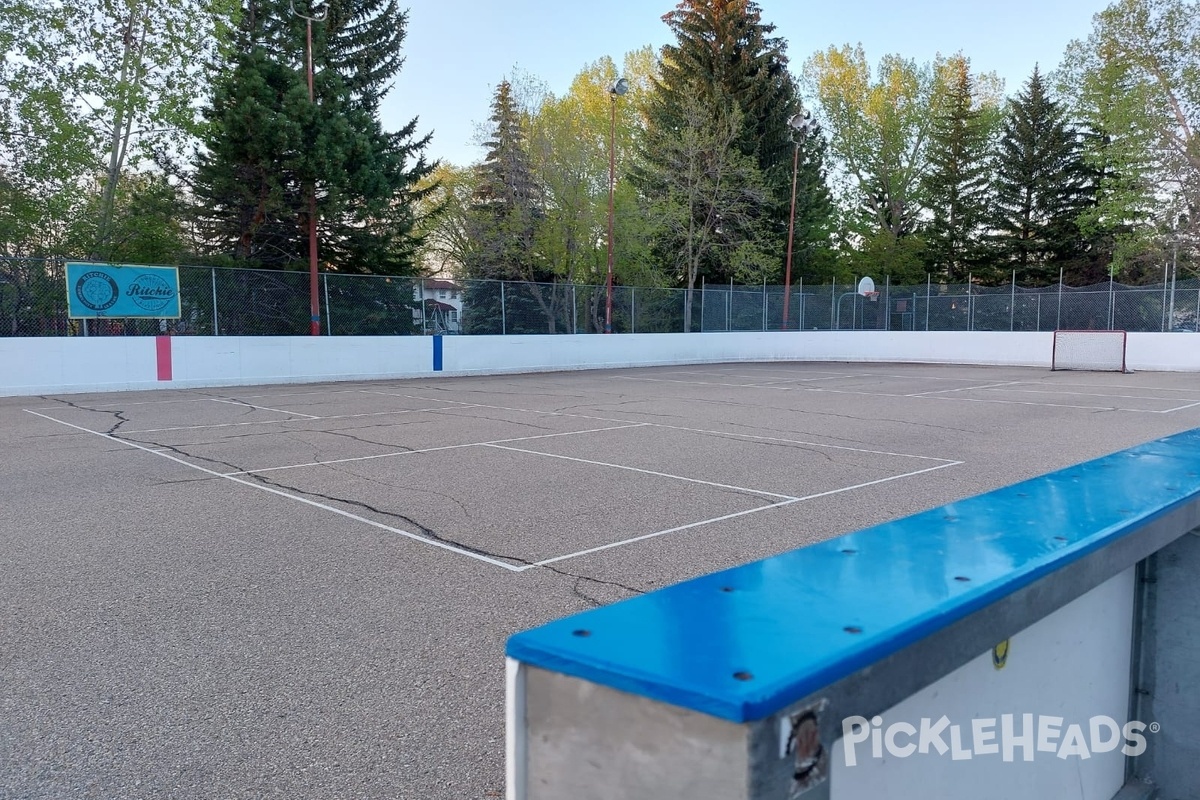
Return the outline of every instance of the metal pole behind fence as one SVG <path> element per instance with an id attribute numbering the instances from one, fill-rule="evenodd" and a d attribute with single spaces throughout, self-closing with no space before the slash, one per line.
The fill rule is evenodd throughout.
<path id="1" fill-rule="evenodd" d="M 325 304 L 326 329 L 326 333 L 329 337 L 333 335 L 332 328 L 332 317 L 330 311 L 330 306 L 328 286 L 328 273 L 322 273 Z"/>
<path id="2" fill-rule="evenodd" d="M 506 320 L 505 297 L 505 282 L 500 280 L 501 321 L 502 319 L 502 335 L 506 335 Z"/>
<path id="3" fill-rule="evenodd" d="M 215 268 L 210 268 L 211 276 L 212 300 L 212 313 L 213 335 L 219 336 L 218 314 L 217 297 L 216 272 Z"/>

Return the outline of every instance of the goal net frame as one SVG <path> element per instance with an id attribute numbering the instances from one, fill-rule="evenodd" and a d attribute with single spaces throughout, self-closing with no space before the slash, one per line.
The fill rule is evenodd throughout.
<path id="1" fill-rule="evenodd" d="M 1123 330 L 1054 330 L 1051 366 L 1052 371 L 1065 370 L 1128 372 L 1126 356 L 1127 348 L 1127 332 Z"/>

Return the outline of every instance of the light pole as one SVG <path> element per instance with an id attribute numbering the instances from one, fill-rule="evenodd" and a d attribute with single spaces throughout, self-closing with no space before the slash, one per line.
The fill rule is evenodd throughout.
<path id="1" fill-rule="evenodd" d="M 615 156 L 615 124 L 616 98 L 628 92 L 629 85 L 627 79 L 619 78 L 609 89 L 611 104 L 610 124 L 608 233 L 607 250 L 607 275 L 605 333 L 612 334 L 613 256 L 614 228 Z"/>
<path id="2" fill-rule="evenodd" d="M 315 181 L 308 189 L 308 221 L 310 292 L 310 335 L 319 336 L 321 332 L 320 309 L 318 282 L 318 253 Z M 306 20 L 306 63 L 307 80 L 310 102 L 315 104 L 312 48 L 312 23 L 322 21 L 327 17 L 328 9 L 321 0 L 313 4 L 321 9 L 319 15 L 312 14 L 308 15 L 299 13 L 295 8 L 294 0 L 290 0 L 291 11 L 294 15 Z"/>
<path id="3" fill-rule="evenodd" d="M 819 128 L 810 111 L 801 106 L 798 112 L 788 120 L 788 124 L 793 130 L 792 136 L 794 144 L 793 175 L 786 261 L 782 324 L 780 330 L 787 330 L 789 318 L 791 276 L 795 211 L 798 171 L 798 158 L 801 141 Z"/>

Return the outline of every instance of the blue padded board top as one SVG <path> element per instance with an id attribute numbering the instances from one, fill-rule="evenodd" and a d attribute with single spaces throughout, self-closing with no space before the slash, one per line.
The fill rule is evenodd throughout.
<path id="1" fill-rule="evenodd" d="M 510 657 L 529 664 L 736 722 L 762 719 L 1126 535 L 1200 495 L 1200 432 L 1197 428 L 988 493 L 757 562 L 715 573 L 564 619 L 510 637 L 506 650 Z"/>

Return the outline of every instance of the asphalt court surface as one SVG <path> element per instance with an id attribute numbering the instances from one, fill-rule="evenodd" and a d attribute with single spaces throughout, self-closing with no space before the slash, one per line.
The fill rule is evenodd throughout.
<path id="1" fill-rule="evenodd" d="M 0 562 L 7 577 L 0 591 L 0 797 L 246 797 L 483 798 L 503 795 L 503 643 L 509 634 L 544 621 L 949 502 L 1200 424 L 1200 380 L 1189 374 L 1051 372 L 1037 369 L 850 364 L 742 363 L 568 373 L 0 399 L 0 439 L 10 457 L 1 464 Z"/>

